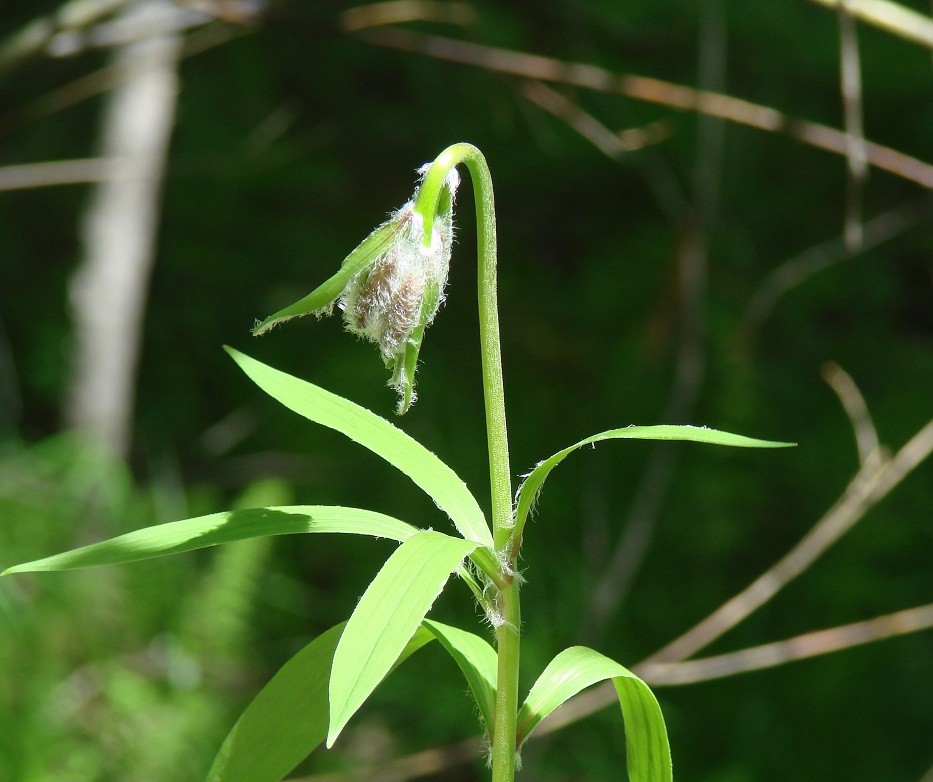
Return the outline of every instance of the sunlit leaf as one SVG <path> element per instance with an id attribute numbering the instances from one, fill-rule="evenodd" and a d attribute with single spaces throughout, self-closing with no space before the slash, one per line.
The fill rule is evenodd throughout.
<path id="1" fill-rule="evenodd" d="M 265 333 L 275 326 L 293 318 L 317 312 L 330 306 L 340 295 L 350 279 L 384 252 L 394 239 L 398 228 L 390 221 L 377 228 L 359 245 L 350 254 L 342 263 L 338 272 L 305 297 L 268 317 L 254 327 L 253 334 L 257 336 Z"/>
<path id="2" fill-rule="evenodd" d="M 429 530 L 417 534 L 402 544 L 390 557 L 366 590 L 347 624 L 335 654 L 330 684 L 330 721 L 327 742 L 329 748 L 348 721 L 383 679 L 416 631 L 452 573 L 478 544 Z"/>
<path id="3" fill-rule="evenodd" d="M 518 715 L 517 740 L 519 747 L 542 719 L 568 699 L 587 687 L 611 678 L 617 690 L 625 724 L 626 754 L 629 782 L 669 782 L 672 778 L 670 748 L 662 714 L 658 702 L 648 686 L 632 673 L 618 663 L 591 649 L 583 647 L 573 647 L 563 651 L 554 658 L 533 686 Z"/>
<path id="4" fill-rule="evenodd" d="M 8 568 L 2 575 L 31 571 L 56 571 L 126 563 L 213 546 L 234 541 L 264 536 L 306 533 L 342 533 L 368 535 L 403 542 L 419 531 L 414 526 L 382 514 L 362 509 L 332 506 L 280 506 L 274 507 L 223 512 L 149 527 L 63 553 Z"/>
<path id="5" fill-rule="evenodd" d="M 243 713 L 225 740 L 207 777 L 207 782 L 278 782 L 325 740 L 328 722 L 328 684 L 334 654 L 345 622 L 320 635 L 288 661 L 259 693 Z M 398 660 L 398 664 L 435 637 L 426 630 L 419 629 L 405 647 Z"/>
<path id="6" fill-rule="evenodd" d="M 478 635 L 431 620 L 425 620 L 423 624 L 440 642 L 457 663 L 464 675 L 474 696 L 490 737 L 493 731 L 496 695 L 498 658 L 496 653 L 490 644 Z"/>
<path id="7" fill-rule="evenodd" d="M 621 439 L 687 441 L 737 447 L 762 448 L 772 448 L 791 447 L 795 443 L 789 443 L 761 440 L 702 427 L 670 425 L 655 425 L 653 426 L 633 426 L 603 432 L 584 439 L 577 443 L 560 451 L 537 465 L 526 477 L 518 491 L 516 513 L 517 525 L 521 528 L 545 480 L 551 471 L 567 456 L 574 451 L 584 446 L 611 439 Z"/>
<path id="8" fill-rule="evenodd" d="M 450 467 L 404 432 L 367 409 L 312 384 L 270 367 L 228 347 L 228 352 L 254 382 L 271 396 L 293 411 L 315 422 L 336 430 L 380 456 L 412 479 L 452 520 L 457 529 L 465 538 L 491 548 L 493 544 L 491 534 L 483 513 L 472 494 Z"/>

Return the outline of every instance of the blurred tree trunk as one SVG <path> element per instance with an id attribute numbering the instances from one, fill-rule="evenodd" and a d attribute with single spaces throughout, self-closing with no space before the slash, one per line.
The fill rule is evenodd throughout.
<path id="1" fill-rule="evenodd" d="M 178 9 L 168 0 L 142 0 L 130 6 L 123 14 L 141 34 L 117 47 L 114 53 L 115 83 L 104 110 L 101 146 L 101 156 L 115 160 L 117 175 L 97 183 L 83 223 L 83 260 L 71 282 L 70 295 L 75 328 L 74 356 L 65 416 L 67 426 L 81 431 L 116 454 L 126 455 L 131 443 L 134 390 L 146 296 L 154 252 L 163 171 L 174 118 L 178 82 L 176 69 L 181 36 L 172 20 Z"/>

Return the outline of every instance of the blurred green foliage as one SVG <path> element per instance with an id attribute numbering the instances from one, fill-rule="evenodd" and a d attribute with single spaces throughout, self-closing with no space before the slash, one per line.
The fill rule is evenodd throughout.
<path id="1" fill-rule="evenodd" d="M 76 227 L 89 196 L 87 186 L 17 191 L 0 195 L 0 566 L 156 522 L 220 510 L 258 484 L 252 502 L 345 503 L 376 509 L 423 526 L 444 524 L 431 502 L 373 457 L 329 432 L 302 425 L 248 385 L 219 347 L 226 342 L 389 416 L 395 403 L 376 353 L 342 333 L 338 320 L 302 322 L 252 343 L 251 323 L 311 290 L 410 191 L 414 169 L 453 141 L 471 141 L 485 152 L 497 187 L 505 377 L 515 473 L 595 430 L 660 422 L 676 375 L 682 307 L 676 284 L 693 206 L 673 218 L 668 204 L 697 204 L 696 167 L 712 164 L 716 207 L 705 235 L 708 263 L 701 334 L 705 369 L 696 402 L 682 421 L 801 443 L 794 453 L 738 453 L 681 446 L 651 544 L 626 599 L 595 647 L 629 665 L 702 618 L 782 555 L 834 501 L 858 466 L 850 426 L 818 371 L 835 360 L 860 384 L 884 441 L 896 448 L 929 419 L 933 375 L 933 234 L 928 217 L 884 244 L 814 275 L 786 294 L 750 340 L 741 332 L 744 310 L 769 270 L 843 230 L 845 160 L 780 136 L 723 124 L 721 161 L 698 159 L 699 118 L 655 105 L 568 88 L 562 92 L 613 130 L 664 120 L 670 137 L 612 162 L 561 122 L 525 100 L 516 79 L 374 46 L 339 30 L 340 2 L 278 3 L 242 35 L 184 60 L 139 377 L 135 450 L 129 470 L 91 455 L 58 432 L 71 342 L 67 286 L 80 254 Z M 125 568 L 2 580 L 0 591 L 0 780 L 196 780 L 249 695 L 308 638 L 346 617 L 388 548 L 331 539 L 253 544 Z M 933 637 L 927 632 L 733 679 L 660 690 L 679 778 L 721 782 L 797 779 L 918 780 L 932 764 Z M 530 672 L 590 632 L 581 623 L 588 592 L 625 524 L 652 447 L 616 442 L 574 456 L 547 482 L 539 516 L 526 534 L 526 656 Z M 930 602 L 932 465 L 927 462 L 795 584 L 709 651 L 722 652 Z M 531 7 L 479 1 L 473 29 L 416 23 L 417 29 L 696 86 L 704 3 L 551 0 Z M 726 50 L 725 92 L 802 117 L 841 126 L 836 15 L 810 3 L 721 3 Z M 458 471 L 474 490 L 486 481 L 475 308 L 471 203 L 462 197 L 448 300 L 423 345 L 418 402 L 400 424 Z M 310 759 L 307 771 L 349 764 L 368 748 L 380 758 L 456 740 L 476 728 L 455 670 L 440 654 L 424 653 L 415 679 L 403 668 L 383 687 L 341 750 Z M 40 99 L 107 62 L 96 50 L 70 59 L 38 58 L 1 77 L 0 165 L 95 155 L 101 98 L 44 116 Z M 869 138 L 930 160 L 930 52 L 860 24 L 866 131 Z M 526 777 L 539 780 L 609 779 L 619 772 L 618 714 L 608 711 L 525 749 Z M 916 184 L 873 169 L 863 198 L 866 219 L 926 195 Z M 3 34 L 57 5 L 44 0 L 3 10 Z M 480 767 L 451 770 L 439 779 L 482 779 Z M 436 618 L 469 624 L 442 600 Z M 425 680 L 437 703 L 422 704 Z"/>

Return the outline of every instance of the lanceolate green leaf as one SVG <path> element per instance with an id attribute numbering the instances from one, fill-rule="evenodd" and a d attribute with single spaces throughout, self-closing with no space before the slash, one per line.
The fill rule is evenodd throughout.
<path id="1" fill-rule="evenodd" d="M 234 541 L 263 536 L 305 533 L 341 533 L 358 534 L 391 539 L 403 542 L 420 531 L 411 525 L 385 515 L 362 509 L 331 506 L 281 506 L 225 512 L 149 527 L 77 549 L 9 568 L 2 575 L 31 571 L 56 571 L 126 563 L 213 546 Z"/>
<path id="2" fill-rule="evenodd" d="M 328 683 L 335 650 L 344 627 L 343 623 L 321 634 L 288 661 L 260 692 L 243 713 L 225 740 L 207 777 L 208 782 L 278 782 L 325 740 L 328 722 Z M 406 646 L 398 659 L 399 663 L 434 638 L 426 629 L 419 629 Z"/>
<path id="3" fill-rule="evenodd" d="M 422 625 L 435 636 L 457 663 L 464 675 L 475 698 L 489 735 L 493 734 L 498 660 L 495 651 L 490 644 L 478 635 L 431 620 L 425 620 Z"/>
<path id="4" fill-rule="evenodd" d="M 352 277 L 384 252 L 392 241 L 397 230 L 391 221 L 375 229 L 343 262 L 338 272 L 305 297 L 268 317 L 254 327 L 253 334 L 257 336 L 290 319 L 317 312 L 328 307 L 337 299 Z"/>
<path id="5" fill-rule="evenodd" d="M 227 348 L 231 356 L 257 385 L 288 408 L 310 420 L 338 431 L 372 451 L 403 472 L 428 494 L 441 509 L 449 515 L 457 529 L 465 538 L 491 548 L 493 544 L 491 534 L 483 513 L 472 494 L 450 467 L 408 435 L 384 419 L 356 404 L 307 382 L 270 367 L 235 350 Z"/>
<path id="6" fill-rule="evenodd" d="M 560 451 L 537 465 L 525 478 L 517 493 L 516 512 L 516 527 L 521 530 L 539 492 L 545 480 L 551 471 L 572 452 L 586 445 L 612 439 L 662 440 L 678 440 L 738 447 L 772 448 L 791 447 L 793 443 L 769 441 L 757 439 L 701 427 L 673 425 L 655 425 L 653 426 L 633 426 L 607 431 L 594 435 Z"/>
<path id="7" fill-rule="evenodd" d="M 429 530 L 417 534 L 401 545 L 390 557 L 366 590 L 347 624 L 334 657 L 330 686 L 330 720 L 327 742 L 329 748 L 348 721 L 389 671 L 421 623 L 451 574 L 478 544 Z"/>
<path id="8" fill-rule="evenodd" d="M 666 730 L 660 708 L 650 688 L 636 676 L 621 665 L 591 649 L 583 647 L 573 647 L 563 651 L 554 658 L 533 686 L 519 713 L 517 726 L 518 746 L 525 740 L 540 721 L 565 701 L 585 688 L 607 679 L 613 679 L 619 698 L 625 723 L 626 751 L 629 782 L 670 782 L 672 776 L 670 751 Z"/>

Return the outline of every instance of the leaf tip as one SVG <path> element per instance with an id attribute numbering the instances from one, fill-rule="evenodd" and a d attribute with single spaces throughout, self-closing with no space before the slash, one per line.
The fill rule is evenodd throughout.
<path id="1" fill-rule="evenodd" d="M 228 345 L 223 345 L 224 350 L 236 363 L 242 367 L 244 363 L 249 357 L 240 351 Z"/>
<path id="2" fill-rule="evenodd" d="M 328 728 L 328 733 L 325 742 L 325 749 L 331 749 L 342 731 L 342 730 L 346 723 L 346 720 L 334 721 L 333 719 L 333 715 L 331 715 L 331 721 Z"/>
<path id="3" fill-rule="evenodd" d="M 0 572 L 0 577 L 23 573 L 34 572 L 45 569 L 41 567 L 43 560 L 37 560 L 9 566 Z"/>

